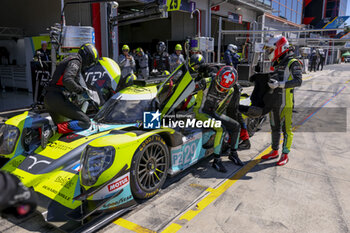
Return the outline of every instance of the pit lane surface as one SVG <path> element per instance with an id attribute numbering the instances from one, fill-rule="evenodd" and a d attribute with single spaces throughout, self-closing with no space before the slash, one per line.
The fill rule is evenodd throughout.
<path id="1" fill-rule="evenodd" d="M 239 153 L 242 160 L 248 163 L 242 170 L 224 157 L 224 163 L 230 172 L 225 174 L 217 173 L 209 164 L 208 159 L 203 161 L 179 175 L 169 179 L 160 193 L 153 198 L 142 203 L 135 209 L 104 228 L 100 232 L 176 232 L 332 232 L 350 232 L 350 226 L 350 163 L 350 145 L 349 120 L 346 116 L 346 111 L 350 106 L 350 65 L 341 65 L 327 66 L 325 71 L 304 75 L 303 87 L 296 89 L 296 104 L 298 113 L 294 114 L 295 132 L 290 161 L 285 167 L 275 167 L 276 160 L 261 162 L 258 158 L 269 148 L 270 136 L 268 122 L 251 140 L 253 149 Z M 46 224 L 38 215 L 22 221 L 0 219 L 0 232 L 59 232 Z"/>

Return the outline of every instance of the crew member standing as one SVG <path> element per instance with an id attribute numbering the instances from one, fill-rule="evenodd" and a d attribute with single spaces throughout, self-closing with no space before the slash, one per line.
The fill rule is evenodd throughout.
<path id="1" fill-rule="evenodd" d="M 40 55 L 41 61 L 45 62 L 46 61 L 51 61 L 51 52 L 48 48 L 48 43 L 45 41 L 41 41 L 41 48 L 36 51 L 36 55 L 39 51 Z"/>
<path id="2" fill-rule="evenodd" d="M 181 54 L 182 50 L 182 48 L 181 44 L 177 44 L 175 47 L 175 53 L 173 53 L 170 57 L 170 72 L 172 72 L 181 64 L 185 63 L 185 61 L 183 55 Z"/>
<path id="3" fill-rule="evenodd" d="M 153 69 L 158 71 L 158 73 L 162 73 L 170 70 L 169 59 L 169 55 L 166 51 L 166 46 L 164 42 L 160 41 L 157 45 L 157 54 L 156 52 L 153 56 Z"/>
<path id="4" fill-rule="evenodd" d="M 144 53 L 143 49 L 139 47 L 139 48 L 136 49 L 136 55 L 135 59 L 138 64 L 138 68 L 137 73 L 139 75 L 137 75 L 139 79 L 148 79 L 149 77 L 149 68 L 148 63 L 149 65 L 149 60 L 148 55 Z"/>
<path id="5" fill-rule="evenodd" d="M 229 44 L 226 51 L 224 55 L 224 58 L 226 65 L 233 66 L 236 70 L 238 65 L 240 57 L 237 53 L 237 46 L 232 44 Z"/>
<path id="6" fill-rule="evenodd" d="M 280 152 L 278 152 L 280 141 L 281 127 L 284 135 L 282 154 L 279 161 L 276 164 L 280 166 L 285 165 L 289 160 L 288 155 L 291 149 L 292 142 L 293 138 L 292 125 L 293 104 L 294 88 L 302 85 L 302 69 L 301 62 L 297 59 L 293 58 L 293 53 L 289 51 L 289 44 L 286 38 L 280 34 L 278 36 L 272 37 L 265 46 L 265 48 L 273 65 L 274 74 L 268 83 L 268 85 L 274 92 L 274 101 L 272 109 L 270 113 L 270 121 L 272 132 L 272 151 L 268 154 L 262 156 L 262 159 L 273 159 L 278 157 Z"/>
<path id="7" fill-rule="evenodd" d="M 134 58 L 129 53 L 130 49 L 128 45 L 123 45 L 122 50 L 122 54 L 119 56 L 118 63 L 121 69 L 121 74 L 122 78 L 125 78 L 130 75 L 134 74 L 134 69 L 136 65 Z"/>

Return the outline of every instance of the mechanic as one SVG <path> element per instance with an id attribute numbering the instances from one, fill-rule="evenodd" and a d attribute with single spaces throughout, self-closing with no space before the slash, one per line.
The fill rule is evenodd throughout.
<path id="1" fill-rule="evenodd" d="M 240 124 L 236 121 L 226 115 L 222 114 L 226 109 L 229 103 L 238 105 L 237 101 L 240 99 L 237 83 L 237 72 L 233 67 L 225 66 L 221 68 L 217 66 L 212 66 L 204 63 L 204 59 L 202 55 L 198 54 L 195 54 L 190 57 L 189 66 L 192 72 L 198 73 L 197 81 L 198 79 L 198 92 L 196 98 L 196 103 L 194 109 L 196 115 L 196 119 L 204 121 L 211 117 L 221 121 L 224 126 L 229 133 L 231 138 L 230 143 L 231 151 L 228 158 L 233 161 L 237 165 L 242 166 L 243 162 L 239 159 L 237 151 L 240 128 Z M 221 141 L 223 134 L 223 128 L 213 128 L 216 132 L 214 143 L 214 158 L 212 166 L 220 172 L 225 172 L 227 171 L 222 162 L 220 157 L 221 151 Z M 209 148 L 212 146 L 203 145 L 204 148 Z"/>
<path id="2" fill-rule="evenodd" d="M 0 215 L 8 215 L 13 216 L 17 218 L 24 218 L 26 217 L 35 211 L 37 204 L 37 196 L 33 190 L 23 185 L 17 177 L 4 171 L 0 171 Z"/>
<path id="3" fill-rule="evenodd" d="M 122 50 L 122 55 L 121 53 L 118 59 L 118 63 L 121 69 L 121 74 L 122 78 L 128 77 L 130 74 L 134 74 L 134 71 L 136 64 L 133 56 L 129 54 L 130 49 L 128 45 L 123 45 Z"/>
<path id="4" fill-rule="evenodd" d="M 166 51 L 166 46 L 164 42 L 160 41 L 157 45 L 156 50 L 157 48 L 157 52 L 153 55 L 153 70 L 157 70 L 159 74 L 160 73 L 163 73 L 164 71 L 168 71 L 170 70 L 169 59 L 169 55 Z"/>
<path id="5" fill-rule="evenodd" d="M 280 166 L 285 165 L 288 161 L 288 155 L 290 151 L 293 137 L 292 126 L 292 116 L 294 88 L 302 85 L 302 67 L 301 62 L 297 59 L 293 58 L 293 53 L 289 51 L 289 43 L 285 37 L 281 35 L 277 35 L 269 39 L 265 46 L 270 60 L 272 63 L 272 69 L 274 72 L 267 85 L 273 90 L 274 97 L 272 109 L 270 113 L 270 121 L 272 132 L 272 151 L 268 154 L 262 156 L 262 159 L 273 159 L 279 156 L 278 152 L 282 127 L 284 137 L 282 154 L 279 161 L 276 164 Z"/>
<path id="6" fill-rule="evenodd" d="M 172 72 L 181 64 L 185 63 L 185 61 L 183 55 L 181 54 L 182 50 L 182 48 L 181 44 L 177 44 L 175 47 L 175 53 L 174 53 L 171 55 L 169 60 L 170 64 L 170 72 Z"/>
<path id="7" fill-rule="evenodd" d="M 51 52 L 48 48 L 48 43 L 45 41 L 41 41 L 41 48 L 37 50 L 36 51 L 35 55 L 39 55 L 40 54 L 41 61 L 45 62 L 46 61 L 51 61 Z"/>
<path id="8" fill-rule="evenodd" d="M 238 110 L 239 108 L 239 103 L 242 89 L 240 85 L 236 83 L 237 88 L 235 89 L 236 95 L 233 95 L 236 97 L 231 99 L 232 103 L 229 104 L 226 113 L 229 117 L 235 120 L 239 123 L 241 128 L 239 137 L 241 141 L 238 146 L 239 151 L 240 150 L 246 150 L 250 149 L 251 146 L 249 138 L 249 134 L 247 128 L 247 126 L 243 118 L 242 113 Z"/>
<path id="9" fill-rule="evenodd" d="M 61 134 L 66 134 L 75 131 L 81 131 L 90 127 L 90 119 L 81 109 L 71 102 L 69 98 L 73 96 L 80 95 L 86 100 L 90 100 L 88 93 L 90 91 L 81 84 L 85 82 L 82 77 L 86 69 L 98 62 L 99 55 L 93 44 L 83 44 L 80 48 L 77 54 L 73 54 L 65 58 L 58 64 L 56 69 L 49 84 L 46 88 L 46 93 L 44 99 L 44 104 L 52 119 L 56 125 L 45 124 L 41 126 L 39 134 L 41 135 L 41 144 L 42 148 L 45 148 L 50 138 L 56 131 Z M 25 128 L 23 134 L 23 145 L 25 150 L 29 151 L 29 146 L 36 132 L 28 128 Z M 66 121 L 67 117 L 71 121 Z"/>
<path id="10" fill-rule="evenodd" d="M 317 70 L 321 70 L 322 71 L 324 66 L 325 58 L 325 53 L 322 51 L 320 51 L 319 54 L 319 58 L 320 58 L 318 63 Z"/>
<path id="11" fill-rule="evenodd" d="M 140 79 L 148 79 L 149 77 L 149 59 L 147 54 L 145 53 L 144 53 L 143 49 L 139 47 L 139 48 L 136 49 L 136 53 L 135 60 L 138 64 L 138 68 L 137 72 L 139 80 Z"/>
<path id="12" fill-rule="evenodd" d="M 237 46 L 232 44 L 229 44 L 225 53 L 224 54 L 224 58 L 226 65 L 233 66 L 236 70 L 238 65 L 240 57 L 237 53 Z"/>

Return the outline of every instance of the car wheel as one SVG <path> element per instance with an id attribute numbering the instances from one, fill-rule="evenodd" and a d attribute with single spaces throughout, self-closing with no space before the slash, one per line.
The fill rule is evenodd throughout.
<path id="1" fill-rule="evenodd" d="M 134 196 L 139 199 L 146 199 L 152 197 L 157 193 L 164 183 L 166 179 L 167 173 L 169 166 L 169 151 L 163 139 L 158 135 L 152 135 L 143 142 L 139 147 L 133 157 L 131 168 L 131 189 Z"/>

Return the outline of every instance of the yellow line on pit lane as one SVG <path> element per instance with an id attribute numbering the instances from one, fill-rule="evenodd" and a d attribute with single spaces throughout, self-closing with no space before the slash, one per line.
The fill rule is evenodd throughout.
<path id="1" fill-rule="evenodd" d="M 302 81 L 308 80 L 312 78 L 313 78 L 313 76 L 309 76 L 301 79 L 304 80 Z"/>
<path id="2" fill-rule="evenodd" d="M 195 209 L 191 209 L 186 212 L 180 216 L 179 220 L 185 220 L 189 221 L 192 219 L 203 210 L 211 203 L 215 200 L 236 182 L 260 162 L 260 158 L 265 154 L 271 151 L 271 145 L 261 153 L 242 168 L 234 175 L 218 187 L 214 189 L 209 187 L 206 190 L 209 194 L 203 199 L 197 203 Z M 139 233 L 151 233 L 156 232 L 151 230 L 134 223 L 122 218 L 118 218 L 117 220 L 113 222 L 115 224 L 131 231 Z M 172 233 L 176 232 L 182 228 L 182 225 L 176 223 L 172 223 L 161 232 L 163 233 Z"/>
<path id="3" fill-rule="evenodd" d="M 189 210 L 180 216 L 177 220 L 187 220 L 186 223 L 191 220 L 203 210 L 211 203 L 217 199 L 221 195 L 235 183 L 240 179 L 260 162 L 262 156 L 268 153 L 272 150 L 270 146 L 267 148 L 236 173 L 230 178 L 221 185 L 214 189 L 209 187 L 206 190 L 209 194 L 200 201 L 197 204 L 195 208 Z M 120 218 L 113 222 L 117 225 L 135 232 L 145 233 L 152 232 L 156 232 L 151 230 L 150 230 L 139 225 L 124 219 Z M 176 223 L 172 223 L 160 233 L 174 233 L 178 231 L 182 228 L 182 225 Z M 303 79 L 303 81 L 310 79 L 314 76 L 309 76 Z M 291 131 L 296 131 L 300 126 L 295 126 Z M 349 79 L 346 83 L 350 83 Z M 279 142 L 281 143 L 284 141 L 282 140 Z"/>
<path id="4" fill-rule="evenodd" d="M 155 231 L 150 230 L 146 228 L 134 223 L 122 218 L 119 218 L 113 222 L 115 224 L 122 227 L 135 232 L 142 233 L 155 233 Z"/>
<path id="5" fill-rule="evenodd" d="M 179 217 L 178 220 L 187 220 L 186 222 L 190 221 L 210 204 L 214 201 L 228 189 L 254 167 L 260 162 L 262 156 L 267 153 L 271 151 L 271 146 L 267 148 L 261 153 L 242 168 L 234 175 L 226 181 L 221 185 L 215 189 L 210 189 L 210 193 L 204 198 L 200 201 L 199 201 L 195 207 L 189 210 Z M 174 233 L 181 229 L 182 225 L 176 223 L 172 223 L 161 232 L 164 233 Z"/>

